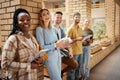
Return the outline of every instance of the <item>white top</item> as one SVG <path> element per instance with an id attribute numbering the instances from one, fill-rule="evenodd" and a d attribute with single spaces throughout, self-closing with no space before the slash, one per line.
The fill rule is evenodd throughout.
<path id="1" fill-rule="evenodd" d="M 61 32 L 60 28 L 56 28 L 55 26 L 56 31 L 57 29 L 59 39 L 61 39 Z"/>
<path id="2" fill-rule="evenodd" d="M 29 40 L 27 37 L 26 39 L 32 48 L 35 48 L 35 46 L 32 41 L 30 37 Z"/>

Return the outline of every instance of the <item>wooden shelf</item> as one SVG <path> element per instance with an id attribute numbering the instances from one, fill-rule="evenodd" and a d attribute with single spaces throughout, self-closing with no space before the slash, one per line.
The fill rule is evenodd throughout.
<path id="1" fill-rule="evenodd" d="M 91 54 L 90 67 L 91 69 L 101 61 L 114 50 L 119 44 L 120 43 L 116 43 L 112 44 L 107 47 L 102 47 L 102 50 L 99 51 L 94 54 Z"/>

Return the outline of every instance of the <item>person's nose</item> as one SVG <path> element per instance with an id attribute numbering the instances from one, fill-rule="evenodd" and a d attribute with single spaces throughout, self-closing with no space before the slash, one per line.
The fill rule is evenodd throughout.
<path id="1" fill-rule="evenodd" d="M 27 24 L 30 22 L 27 20 L 25 20 L 24 23 Z"/>

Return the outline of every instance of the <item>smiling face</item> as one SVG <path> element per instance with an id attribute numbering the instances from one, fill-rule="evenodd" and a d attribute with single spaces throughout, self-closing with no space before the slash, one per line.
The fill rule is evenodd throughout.
<path id="1" fill-rule="evenodd" d="M 74 18 L 74 23 L 77 24 L 80 22 L 80 16 L 79 15 L 75 15 Z"/>
<path id="2" fill-rule="evenodd" d="M 88 19 L 85 19 L 84 24 L 84 28 L 89 28 L 89 23 L 90 23 Z"/>
<path id="3" fill-rule="evenodd" d="M 25 33 L 29 31 L 30 29 L 30 24 L 31 26 L 30 22 L 31 18 L 30 18 L 29 14 L 25 13 L 20 13 L 18 16 L 18 26 L 23 33 Z"/>
<path id="4" fill-rule="evenodd" d="M 45 22 L 49 22 L 51 17 L 49 11 L 45 10 L 43 10 L 42 14 L 41 12 L 41 17 L 44 23 Z"/>
<path id="5" fill-rule="evenodd" d="M 60 25 L 62 21 L 62 15 L 60 14 L 55 14 L 55 19 L 54 19 L 56 24 Z"/>

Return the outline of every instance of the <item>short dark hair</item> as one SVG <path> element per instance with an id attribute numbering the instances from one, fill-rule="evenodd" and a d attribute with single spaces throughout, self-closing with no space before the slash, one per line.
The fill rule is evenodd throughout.
<path id="1" fill-rule="evenodd" d="M 55 12 L 55 14 L 59 14 L 63 15 L 64 14 L 60 11 L 56 11 L 58 12 Z"/>
<path id="2" fill-rule="evenodd" d="M 78 12 L 74 13 L 73 17 L 77 16 L 76 15 L 80 16 L 82 15 Z"/>

